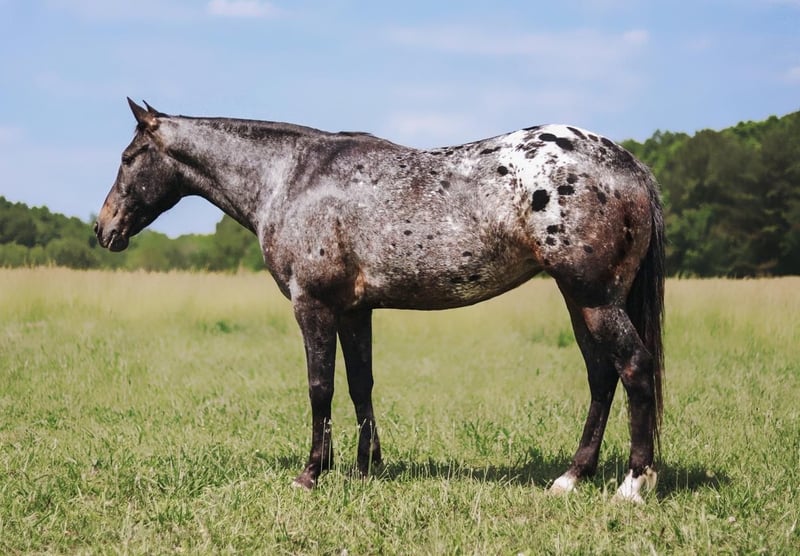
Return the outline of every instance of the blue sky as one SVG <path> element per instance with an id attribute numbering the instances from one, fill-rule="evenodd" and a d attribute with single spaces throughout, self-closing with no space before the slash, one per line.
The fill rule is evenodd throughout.
<path id="1" fill-rule="evenodd" d="M 124 98 L 144 99 L 164 112 L 191 115 L 230 116 L 293 122 L 329 130 L 364 130 L 410 146 L 427 147 L 461 143 L 540 123 L 571 123 L 618 139 L 645 139 L 658 129 L 690 132 L 800 110 L 800 0 L 581 0 L 554 2 L 492 0 L 449 2 L 406 0 L 399 2 L 239 0 L 0 0 L 0 196 L 86 219 L 98 210 L 115 176 L 120 154 L 132 136 L 133 120 Z M 163 216 L 151 228 L 171 234 L 212 231 L 221 214 L 204 201 L 191 198 Z"/>

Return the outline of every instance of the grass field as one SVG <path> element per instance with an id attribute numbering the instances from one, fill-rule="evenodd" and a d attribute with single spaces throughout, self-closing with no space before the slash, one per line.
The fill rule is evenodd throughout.
<path id="1" fill-rule="evenodd" d="M 338 373 L 333 421 L 338 464 L 311 494 L 289 487 L 308 453 L 310 416 L 301 341 L 289 307 L 266 275 L 108 273 L 43 270 L 0 270 L 0 553 L 179 553 L 372 554 L 799 553 L 800 541 L 800 278 L 746 281 L 694 280 L 668 281 L 666 407 L 659 489 L 642 507 L 610 502 L 625 469 L 628 441 L 625 404 L 620 390 L 609 424 L 598 476 L 567 497 L 548 496 L 545 487 L 564 470 L 579 438 L 588 400 L 584 371 L 560 296 L 551 280 L 538 279 L 501 298 L 471 308 L 438 313 L 377 312 L 375 325 L 376 409 L 386 462 L 377 478 L 363 482 L 352 475 L 357 430 L 342 371 Z"/>

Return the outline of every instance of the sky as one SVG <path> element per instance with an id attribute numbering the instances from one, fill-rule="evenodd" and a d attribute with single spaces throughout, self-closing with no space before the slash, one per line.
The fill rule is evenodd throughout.
<path id="1" fill-rule="evenodd" d="M 134 121 L 125 99 L 144 100 L 165 113 L 201 116 L 224 116 L 291 122 L 331 131 L 367 131 L 405 145 L 423 148 L 459 144 L 541 123 L 568 123 L 617 139 L 645 140 L 658 130 L 693 132 L 800 111 L 800 0 L 565 0 L 558 2 L 492 0 L 447 2 L 427 0 L 379 1 L 243 0 L 0 0 L 0 196 L 88 220 L 97 213 L 115 177 L 121 153 L 132 137 Z M 151 228 L 171 235 L 212 232 L 222 213 L 204 200 L 190 197 L 159 218 Z"/>

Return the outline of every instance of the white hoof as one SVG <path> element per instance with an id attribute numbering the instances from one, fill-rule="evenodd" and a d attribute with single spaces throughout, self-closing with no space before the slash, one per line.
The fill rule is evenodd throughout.
<path id="1" fill-rule="evenodd" d="M 578 478 L 568 473 L 566 473 L 557 478 L 551 486 L 549 492 L 557 495 L 564 494 L 574 491 L 578 482 Z"/>
<path id="2" fill-rule="evenodd" d="M 633 478 L 633 471 L 629 471 L 624 480 L 618 489 L 614 497 L 614 501 L 618 501 L 631 502 L 639 504 L 645 503 L 642 494 L 655 488 L 657 481 L 657 473 L 649 467 L 646 467 L 643 473 L 637 477 Z"/>
<path id="3" fill-rule="evenodd" d="M 293 480 L 291 484 L 292 488 L 311 492 L 314 486 L 310 487 L 304 484 L 297 480 Z M 315 487 L 315 482 L 314 485 Z"/>

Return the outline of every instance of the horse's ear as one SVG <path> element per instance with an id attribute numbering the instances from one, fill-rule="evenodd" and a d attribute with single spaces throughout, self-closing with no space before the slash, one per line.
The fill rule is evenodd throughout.
<path id="1" fill-rule="evenodd" d="M 147 109 L 148 113 L 158 117 L 161 116 L 165 116 L 167 115 L 162 112 L 161 112 L 154 108 L 145 101 L 143 101 Z"/>
<path id="2" fill-rule="evenodd" d="M 127 99 L 130 107 L 137 122 L 137 128 L 142 131 L 147 130 L 154 130 L 158 128 L 157 112 L 155 111 L 145 103 L 148 107 L 148 110 L 138 105 L 128 97 Z"/>

